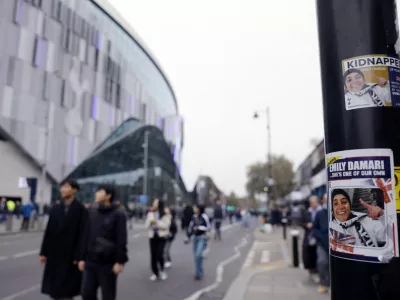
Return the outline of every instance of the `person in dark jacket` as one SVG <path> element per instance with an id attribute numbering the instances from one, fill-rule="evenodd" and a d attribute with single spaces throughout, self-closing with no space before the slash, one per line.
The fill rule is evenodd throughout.
<path id="1" fill-rule="evenodd" d="M 312 230 L 313 226 L 313 222 L 315 218 L 316 214 L 321 208 L 318 202 L 318 198 L 315 196 L 311 196 L 309 200 L 310 207 L 306 210 L 302 211 L 302 225 L 305 231 L 304 235 L 302 252 L 304 268 L 309 271 L 310 279 L 316 283 L 320 282 L 319 281 L 318 275 L 316 267 L 317 257 L 317 248 L 316 246 L 317 242 Z"/>
<path id="2" fill-rule="evenodd" d="M 117 277 L 124 269 L 124 265 L 128 262 L 127 249 L 127 219 L 124 211 L 114 204 L 115 194 L 113 187 L 105 185 L 98 186 L 95 196 L 95 201 L 98 206 L 97 208 L 92 208 L 89 212 L 89 220 L 85 229 L 85 252 L 84 259 L 79 262 L 79 269 L 83 271 L 82 298 L 85 300 L 97 300 L 97 291 L 100 286 L 103 300 L 115 300 L 117 292 Z"/>
<path id="3" fill-rule="evenodd" d="M 209 220 L 207 216 L 204 212 L 204 206 L 200 205 L 194 208 L 194 214 L 188 228 L 188 236 L 189 238 L 193 236 L 193 249 L 195 260 L 195 280 L 201 280 L 204 274 L 203 269 L 203 251 L 205 250 L 207 237 L 207 233 L 210 229 L 210 224 Z"/>
<path id="4" fill-rule="evenodd" d="M 217 200 L 216 202 L 216 206 L 214 210 L 215 234 L 214 239 L 219 240 L 221 240 L 222 239 L 221 234 L 221 226 L 224 216 L 223 211 L 220 200 Z"/>
<path id="5" fill-rule="evenodd" d="M 319 275 L 320 281 L 320 285 L 317 290 L 321 293 L 324 293 L 328 291 L 330 282 L 329 277 L 329 221 L 327 205 L 327 195 L 325 194 L 321 202 L 322 209 L 317 212 L 313 223 L 313 227 L 312 231 L 314 235 L 317 240 L 317 268 Z"/>
<path id="6" fill-rule="evenodd" d="M 40 262 L 45 265 L 42 283 L 42 293 L 48 295 L 54 299 L 71 299 L 80 294 L 82 275 L 78 268 L 78 262 L 83 259 L 83 228 L 85 227 L 88 217 L 88 213 L 84 206 L 75 198 L 76 193 L 79 189 L 78 183 L 73 180 L 66 180 L 61 185 L 61 194 L 64 200 L 62 204 L 55 205 L 51 211 L 43 239 L 40 252 Z"/>
<path id="7" fill-rule="evenodd" d="M 187 231 L 187 229 L 192 219 L 194 212 L 193 213 L 193 208 L 191 203 L 187 203 L 183 210 L 182 217 L 181 227 L 182 231 Z"/>
<path id="8" fill-rule="evenodd" d="M 178 229 L 176 222 L 176 214 L 175 210 L 170 208 L 166 208 L 166 214 L 172 215 L 171 216 L 171 224 L 169 230 L 169 234 L 167 238 L 166 237 L 166 241 L 164 249 L 164 254 L 165 268 L 170 268 L 172 265 L 170 251 L 172 243 L 174 240 L 177 233 Z"/>

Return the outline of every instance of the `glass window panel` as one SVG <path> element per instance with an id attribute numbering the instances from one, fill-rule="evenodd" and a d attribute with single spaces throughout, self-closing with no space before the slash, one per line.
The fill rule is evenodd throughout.
<path id="1" fill-rule="evenodd" d="M 3 98 L 2 115 L 5 117 L 9 118 L 12 116 L 12 112 L 13 94 L 14 92 L 12 87 L 9 86 L 5 86 L 3 92 Z"/>
<path id="2" fill-rule="evenodd" d="M 44 26 L 45 21 L 44 14 L 42 11 L 38 10 L 36 10 L 37 12 L 37 18 L 36 29 L 36 33 L 40 36 L 42 36 L 44 33 Z"/>
<path id="3" fill-rule="evenodd" d="M 74 32 L 75 33 L 79 35 L 81 34 L 81 26 L 82 20 L 80 16 L 76 13 L 74 12 L 73 16 L 73 20 L 74 26 L 73 24 Z"/>
<path id="4" fill-rule="evenodd" d="M 81 38 L 80 37 L 78 41 L 79 43 L 79 51 L 78 49 L 79 53 L 79 57 L 80 61 L 85 62 L 86 54 L 86 49 L 87 45 L 85 40 Z"/>
<path id="5" fill-rule="evenodd" d="M 51 7 L 51 17 L 55 19 L 56 20 L 60 19 L 59 18 L 59 14 L 60 0 L 52 0 Z"/>
<path id="6" fill-rule="evenodd" d="M 16 62 L 16 58 L 12 57 L 9 57 L 8 64 L 7 72 L 6 83 L 7 85 L 12 86 L 14 80 L 15 68 Z"/>
<path id="7" fill-rule="evenodd" d="M 44 11 L 46 15 L 50 15 L 51 17 L 52 11 L 52 2 L 54 1 L 50 0 L 42 0 L 41 3 L 41 7 L 43 11 Z"/>
<path id="8" fill-rule="evenodd" d="M 91 110 L 91 114 L 90 116 L 93 120 L 97 120 L 98 119 L 99 111 L 99 100 L 97 96 L 93 95 L 91 100 L 92 100 Z"/>
<path id="9" fill-rule="evenodd" d="M 23 11 L 23 7 L 25 4 L 23 0 L 15 0 L 14 18 L 14 22 L 17 24 L 22 25 Z"/>

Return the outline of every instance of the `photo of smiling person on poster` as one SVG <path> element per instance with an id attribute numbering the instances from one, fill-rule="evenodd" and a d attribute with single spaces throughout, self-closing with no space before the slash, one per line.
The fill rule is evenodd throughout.
<path id="1" fill-rule="evenodd" d="M 347 110 L 366 107 L 379 107 L 390 106 L 387 104 L 391 103 L 391 98 L 389 81 L 384 78 L 376 76 L 372 71 L 368 71 L 373 79 L 374 83 L 367 83 L 365 74 L 362 70 L 356 69 L 350 69 L 345 72 L 343 76 L 346 107 Z"/>
<path id="2" fill-rule="evenodd" d="M 336 250 L 342 245 L 360 247 L 384 247 L 387 239 L 385 212 L 380 206 L 373 203 L 369 204 L 367 202 L 373 202 L 374 196 L 382 190 L 378 189 L 360 189 L 354 188 L 352 189 L 333 189 L 331 193 L 331 212 L 332 219 L 330 223 L 330 233 L 331 249 Z M 368 196 L 368 200 L 358 199 L 355 202 L 355 196 L 362 194 Z M 353 195 L 352 199 L 349 195 L 350 191 Z M 348 249 L 343 246 L 342 250 Z"/>

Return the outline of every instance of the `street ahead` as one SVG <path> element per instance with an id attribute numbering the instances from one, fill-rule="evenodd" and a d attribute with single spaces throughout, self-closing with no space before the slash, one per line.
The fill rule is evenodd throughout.
<path id="1" fill-rule="evenodd" d="M 223 242 L 211 242 L 211 250 L 205 262 L 205 278 L 201 281 L 194 281 L 193 277 L 194 271 L 192 244 L 184 245 L 184 236 L 180 232 L 171 249 L 173 267 L 168 270 L 168 280 L 161 282 L 150 282 L 149 249 L 147 233 L 143 228 L 129 231 L 129 256 L 130 260 L 119 280 L 118 299 L 125 300 L 138 299 L 167 300 L 222 299 L 226 290 L 239 272 L 253 239 L 252 235 L 253 229 L 246 230 L 238 226 L 233 226 L 226 224 L 223 229 Z M 40 294 L 40 286 L 43 269 L 39 264 L 38 253 L 42 237 L 39 233 L 30 233 L 11 236 L 0 236 L 0 300 L 34 300 L 49 299 L 45 296 Z M 222 279 L 221 283 L 217 282 Z"/>

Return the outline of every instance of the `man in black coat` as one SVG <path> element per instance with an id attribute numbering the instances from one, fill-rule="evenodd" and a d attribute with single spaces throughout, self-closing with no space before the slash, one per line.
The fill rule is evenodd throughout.
<path id="1" fill-rule="evenodd" d="M 83 233 L 88 217 L 88 213 L 85 207 L 81 203 L 76 200 L 75 196 L 80 187 L 75 180 L 66 180 L 61 185 L 60 191 L 64 201 L 62 204 L 56 204 L 51 210 L 48 223 L 45 232 L 40 253 L 40 262 L 45 265 L 42 283 L 42 293 L 48 295 L 54 299 L 71 299 L 80 294 L 82 275 L 78 268 L 78 262 L 83 259 Z"/>
<path id="2" fill-rule="evenodd" d="M 97 188 L 95 196 L 95 200 L 98 207 L 90 209 L 89 214 L 89 221 L 85 229 L 85 252 L 84 259 L 79 262 L 79 269 L 84 272 L 82 288 L 82 298 L 85 300 L 97 300 L 97 291 L 100 287 L 103 300 L 115 300 L 117 293 L 117 279 L 119 274 L 123 272 L 124 266 L 128 261 L 127 250 L 127 219 L 125 213 L 117 204 L 113 203 L 115 199 L 115 191 L 113 187 L 108 185 L 102 185 Z"/>

